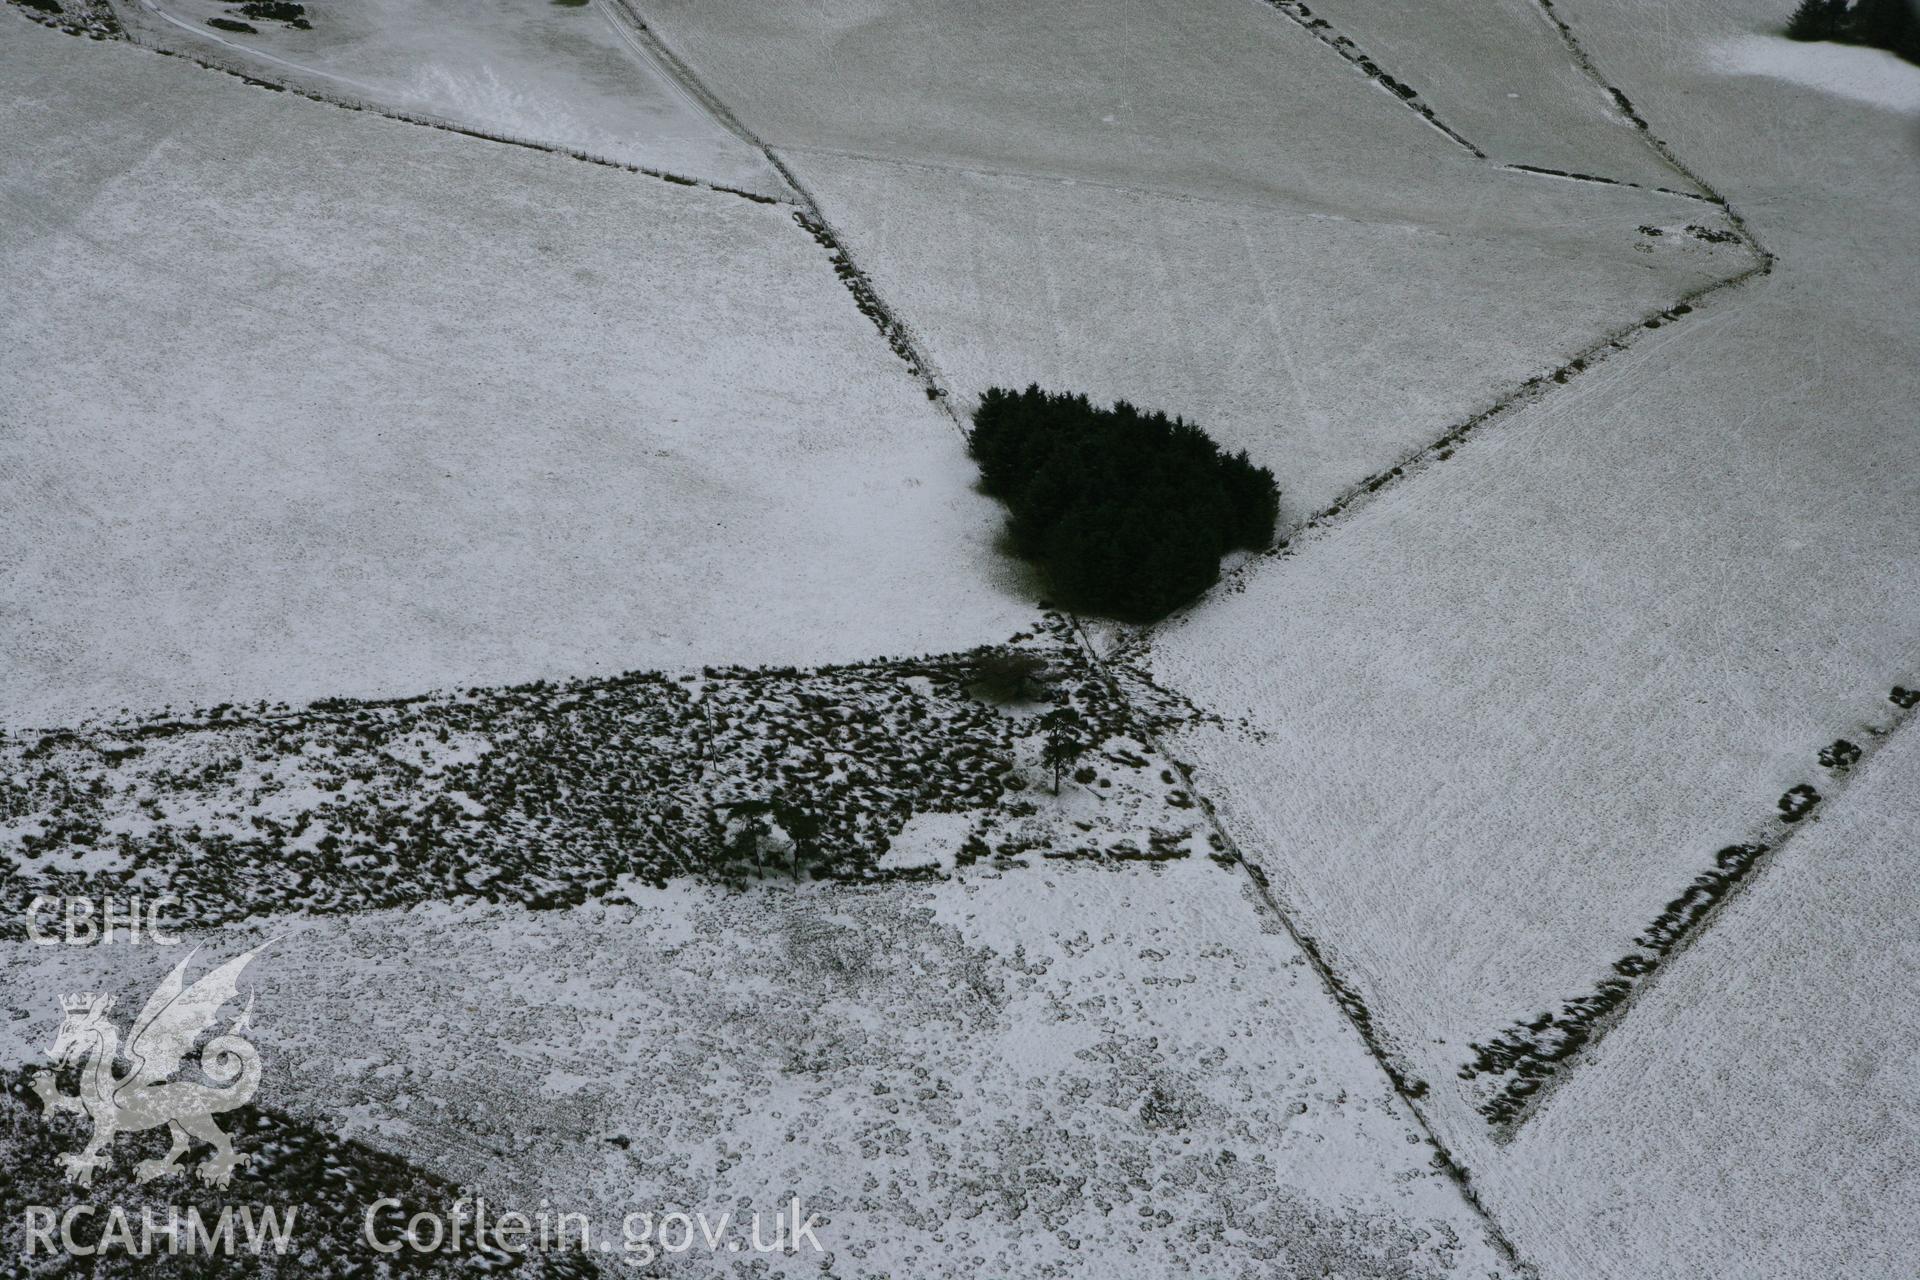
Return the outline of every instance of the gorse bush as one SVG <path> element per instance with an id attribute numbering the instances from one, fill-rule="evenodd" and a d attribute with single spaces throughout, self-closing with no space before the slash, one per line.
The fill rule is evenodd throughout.
<path id="1" fill-rule="evenodd" d="M 281 22 L 299 29 L 310 29 L 311 24 L 306 15 L 304 6 L 291 0 L 248 0 L 240 5 L 240 11 L 247 19 Z"/>
<path id="2" fill-rule="evenodd" d="M 1911 61 L 1920 62 L 1920 16 L 1911 0 L 1856 0 L 1850 5 L 1847 0 L 1802 0 L 1788 21 L 1785 33 L 1792 39 L 1807 41 L 1843 41 L 1889 50 Z"/>
<path id="3" fill-rule="evenodd" d="M 981 471 L 983 488 L 1010 509 L 1009 532 L 1015 551 L 1041 565 L 1062 605 L 1137 622 L 1159 618 L 1217 581 L 1221 555 L 1234 547 L 1263 548 L 1274 538 L 1280 493 L 1271 472 L 1250 463 L 1244 453 L 1228 456 L 1198 426 L 1119 402 L 1109 409 L 1095 408 L 1084 395 L 1044 392 L 1036 384 L 1022 393 L 996 387 L 986 392 L 974 414 L 968 446 Z"/>

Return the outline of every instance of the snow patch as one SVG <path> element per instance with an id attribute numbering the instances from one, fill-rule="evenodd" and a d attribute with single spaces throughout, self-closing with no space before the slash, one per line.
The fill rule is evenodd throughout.
<path id="1" fill-rule="evenodd" d="M 1713 44 L 1706 53 L 1710 69 L 1729 75 L 1770 77 L 1814 90 L 1904 114 L 1920 114 L 1920 68 L 1884 50 L 1826 42 L 1799 42 L 1777 36 L 1747 35 Z"/>

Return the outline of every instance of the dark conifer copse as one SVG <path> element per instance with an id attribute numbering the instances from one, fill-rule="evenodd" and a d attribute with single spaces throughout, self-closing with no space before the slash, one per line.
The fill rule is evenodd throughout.
<path id="1" fill-rule="evenodd" d="M 1279 491 L 1270 470 L 1252 465 L 1244 453 L 1227 456 L 1201 428 L 1159 412 L 1145 413 L 1122 400 L 1109 409 L 1094 407 L 1084 395 L 1044 392 L 1035 384 L 1022 393 L 995 387 L 982 396 L 968 441 L 986 491 L 1009 506 L 1011 539 L 1018 553 L 1041 564 L 1063 605 L 1139 622 L 1163 616 L 1217 581 L 1220 557 L 1234 547 L 1263 548 L 1272 541 L 1277 523 Z"/>
<path id="2" fill-rule="evenodd" d="M 1802 0 L 1788 21 L 1785 33 L 1793 40 L 1814 41 L 1833 39 L 1837 33 L 1837 18 L 1831 0 Z M 1844 14 L 1844 2 L 1840 10 Z"/>
<path id="3" fill-rule="evenodd" d="M 1860 43 L 1891 51 L 1911 61 L 1920 62 L 1920 15 L 1909 0 L 1857 0 L 1850 13 L 1850 37 Z"/>
<path id="4" fill-rule="evenodd" d="M 1847 0 L 1802 0 L 1788 21 L 1784 34 L 1793 39 L 1807 41 L 1833 40 L 1885 49 L 1911 61 L 1920 62 L 1920 12 L 1916 12 L 1914 0 L 1858 0 L 1850 6 Z"/>

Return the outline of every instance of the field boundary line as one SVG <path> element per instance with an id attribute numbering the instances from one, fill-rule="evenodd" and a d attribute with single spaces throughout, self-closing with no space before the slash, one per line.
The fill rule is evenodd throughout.
<path id="1" fill-rule="evenodd" d="M 1710 298 L 1771 272 L 1771 257 L 1733 275 L 1695 287 L 1674 300 L 1604 334 L 1550 370 L 1529 377 L 1481 409 L 1447 427 L 1440 435 L 1408 451 L 1388 466 L 1347 486 L 1331 503 L 1280 530 L 1273 545 L 1243 561 L 1203 593 L 1162 620 L 1136 629 L 1122 641 L 1118 653 L 1129 654 L 1150 648 L 1153 635 L 1179 623 L 1223 593 L 1243 590 L 1246 577 L 1269 561 L 1289 559 L 1298 552 L 1297 541 L 1310 534 L 1338 527 L 1382 493 L 1446 460 L 1480 429 L 1544 400 L 1553 391 L 1639 343 L 1649 333 L 1693 315 Z"/>
<path id="2" fill-rule="evenodd" d="M 612 159 L 559 144 L 539 142 L 361 101 L 332 96 L 223 63 L 207 53 L 166 48 L 136 30 L 119 11 L 128 4 L 142 4 L 173 25 L 184 25 L 149 0 L 109 0 L 120 19 L 123 39 L 134 47 L 235 78 L 251 86 L 284 93 L 344 110 L 363 112 L 404 123 L 558 156 L 769 205 L 782 205 L 792 209 L 796 223 L 832 254 L 834 269 L 856 302 L 959 434 L 964 438 L 967 428 L 952 406 L 937 369 L 918 337 L 880 296 L 867 272 L 855 262 L 840 234 L 828 223 L 816 199 L 782 158 L 742 122 L 652 30 L 626 0 L 601 0 L 620 12 L 607 15 L 631 50 L 649 56 L 670 82 L 726 130 L 761 153 L 791 191 L 792 199 L 764 195 L 714 181 Z M 619 26 L 622 17 L 632 26 Z"/>
<path id="3" fill-rule="evenodd" d="M 1907 691 L 1896 685 L 1890 700 L 1897 709 L 1886 725 L 1861 725 L 1855 730 L 1869 742 L 1865 749 L 1843 737 L 1822 750 L 1819 759 L 1828 789 L 1824 794 L 1808 783 L 1795 784 L 1777 801 L 1778 814 L 1750 831 L 1747 838 L 1718 850 L 1712 867 L 1696 876 L 1650 925 L 1642 927 L 1625 953 L 1588 993 L 1564 1000 L 1557 1009 L 1510 1023 L 1485 1043 L 1469 1042 L 1477 1057 L 1458 1070 L 1462 1081 L 1487 1076 L 1503 1082 L 1475 1106 L 1499 1143 L 1508 1143 L 1595 1054 L 1607 1035 L 1620 1025 L 1679 959 L 1723 916 L 1729 903 L 1748 892 L 1817 816 L 1818 810 L 1845 795 L 1854 778 L 1894 735 L 1915 719 L 1910 710 L 1919 700 L 1902 703 Z"/>
<path id="4" fill-rule="evenodd" d="M 1569 24 L 1561 17 L 1552 0 L 1533 0 L 1536 5 L 1557 32 L 1576 66 L 1604 92 L 1620 114 L 1635 130 L 1641 139 L 1661 160 L 1704 193 L 1706 200 L 1722 209 L 1741 238 L 1769 270 L 1776 259 L 1728 200 L 1708 181 L 1678 157 L 1669 145 L 1654 132 L 1649 121 L 1642 115 L 1623 91 L 1609 79 L 1580 42 Z"/>
<path id="5" fill-rule="evenodd" d="M 836 272 L 858 305 L 921 384 L 928 399 L 939 407 L 963 439 L 968 430 L 953 406 L 941 376 L 919 337 L 881 296 L 867 271 L 859 264 L 813 194 L 774 147 L 743 122 L 641 15 L 633 0 L 605 0 L 626 11 L 638 36 L 670 77 L 678 80 L 722 125 L 759 150 L 799 199 L 794 219 L 832 255 Z"/>
<path id="6" fill-rule="evenodd" d="M 1453 450 L 1480 427 L 1545 399 L 1551 391 L 1637 343 L 1647 333 L 1695 312 L 1695 304 L 1770 274 L 1778 260 L 1729 201 L 1674 153 L 1619 88 L 1605 76 L 1549 0 L 1535 0 L 1557 31 L 1577 66 L 1600 86 L 1641 138 L 1663 161 L 1706 194 L 1700 198 L 1724 211 L 1734 238 L 1752 257 L 1750 265 L 1734 274 L 1687 291 L 1675 301 L 1609 333 L 1546 374 L 1535 375 L 1387 469 L 1359 481 L 1327 507 L 1283 530 L 1274 546 L 1237 566 L 1213 587 L 1165 619 L 1123 636 L 1109 660 L 1129 663 L 1148 652 L 1160 629 L 1179 623 L 1222 591 L 1244 590 L 1245 578 L 1265 561 L 1292 556 L 1296 537 L 1338 525 L 1381 491 L 1452 456 Z M 1524 1093 L 1508 1100 L 1512 1108 L 1498 1116 L 1478 1107 L 1499 1141 L 1508 1141 L 1590 1054 L 1604 1035 L 1627 1016 L 1638 997 L 1672 958 L 1687 948 L 1721 915 L 1720 904 L 1750 881 L 1752 871 L 1790 840 L 1797 828 L 1790 827 L 1786 836 L 1764 845 L 1755 841 L 1723 849 L 1714 871 L 1696 880 L 1688 892 L 1703 891 L 1703 881 L 1713 876 L 1719 893 L 1690 916 L 1683 913 L 1681 925 L 1663 947 L 1646 947 L 1658 956 L 1652 967 L 1633 973 L 1616 968 L 1617 978 L 1604 980 L 1594 996 L 1578 997 L 1562 1006 L 1562 1012 L 1587 1010 L 1587 1002 L 1599 1001 L 1579 1043 Z M 1486 1059 L 1490 1050 L 1511 1049 L 1514 1062 L 1538 1061 L 1516 1029 L 1538 1031 L 1551 1022 L 1507 1027 L 1508 1042 L 1472 1046 Z M 1325 982 L 1338 993 L 1346 983 L 1326 965 L 1316 948 L 1310 953 Z M 1384 1046 L 1363 1027 L 1363 1037 L 1400 1088 L 1397 1070 L 1384 1056 Z M 1783 821 L 1791 825 L 1812 808 L 1793 810 L 1794 790 L 1780 799 Z M 1883 739 L 1899 728 L 1911 703 L 1901 704 L 1898 686 L 1893 697 L 1904 716 L 1872 736 Z M 1248 864 L 1264 897 L 1285 918 L 1259 869 Z M 1306 10 L 1292 0 L 1262 0 L 1299 22 L 1289 7 Z M 1461 1069 L 1464 1076 L 1501 1073 L 1496 1065 L 1477 1072 L 1470 1063 Z M 1238 845 L 1215 821 L 1216 829 L 1243 863 Z M 1427 1087 L 1417 1081 L 1418 1093 L 1401 1088 L 1411 1107 Z M 1193 788 L 1210 820 L 1214 820 L 1214 807 Z M 1669 914 L 1686 907 L 1685 895 L 1668 906 Z M 1312 944 L 1288 921 L 1288 926 L 1306 947 Z M 1814 805 L 1822 798 L 1809 786 L 1804 789 Z M 1844 780 L 1851 766 L 1845 765 L 1834 775 Z M 1650 929 L 1638 942 L 1656 934 Z"/>
<path id="7" fill-rule="evenodd" d="M 1245 857 L 1238 842 L 1222 822 L 1213 803 L 1198 791 L 1188 766 L 1163 743 L 1148 714 L 1137 715 L 1135 727 L 1149 747 L 1176 769 L 1196 800 L 1210 832 L 1234 864 L 1243 872 L 1260 908 L 1271 914 L 1313 969 L 1323 989 L 1356 1034 L 1435 1153 L 1440 1168 L 1485 1227 L 1490 1240 L 1502 1257 L 1528 1277 L 1538 1277 L 1537 1269 L 1521 1256 L 1507 1233 L 1480 1198 L 1467 1168 L 1457 1159 L 1417 1103 L 1429 1092 L 1429 1085 L 1403 1071 L 1388 1050 L 1362 995 L 1336 972 L 1313 936 L 1307 933 L 1273 887 L 1265 871 Z M 1125 684 L 1112 671 L 1114 659 L 1102 654 L 1081 617 L 1069 613 L 1076 640 L 1086 652 L 1089 662 L 1123 705 L 1134 706 Z M 1151 684 L 1143 672 L 1135 677 Z"/>
<path id="8" fill-rule="evenodd" d="M 122 28 L 118 39 L 147 52 L 179 60 L 271 92 L 282 92 L 335 108 L 383 117 L 397 122 L 558 156 L 602 167 L 650 177 L 677 186 L 693 187 L 769 205 L 792 204 L 789 200 L 753 192 L 713 180 L 688 176 L 669 170 L 614 159 L 562 144 L 538 141 L 344 96 L 334 96 L 280 80 L 263 78 L 259 68 L 248 69 L 219 60 L 209 52 L 167 48 L 127 20 L 123 10 L 130 4 L 142 4 L 162 19 L 197 36 L 201 34 L 147 0 L 108 0 Z M 295 67 L 299 71 L 363 88 L 355 82 L 330 73 Z"/>
<path id="9" fill-rule="evenodd" d="M 1422 98 L 1418 90 L 1388 73 L 1377 59 L 1323 17 L 1316 16 L 1303 0 L 1260 0 L 1325 45 L 1448 138 L 1479 159 L 1514 172 L 1580 182 L 1649 191 L 1710 203 L 1719 203 L 1699 177 L 1662 149 L 1660 158 L 1695 185 L 1698 191 L 1684 191 L 1621 178 L 1555 169 L 1534 164 L 1498 161 L 1459 131 L 1441 120 L 1436 110 Z M 1619 92 L 1603 82 L 1603 87 L 1625 118 L 1645 132 L 1646 126 Z M 1571 60 L 1582 73 L 1597 78 L 1594 69 L 1578 47 L 1570 47 Z M 1551 0 L 1536 0 L 1565 43 L 1569 34 L 1551 10 Z"/>
<path id="10" fill-rule="evenodd" d="M 1481 161 L 1491 159 L 1485 151 L 1440 119 L 1436 111 L 1422 100 L 1417 90 L 1389 74 L 1353 40 L 1335 30 L 1327 20 L 1315 16 L 1307 5 L 1297 0 L 1260 0 L 1266 6 L 1279 13 L 1336 54 L 1423 119 L 1430 126 Z"/>
<path id="11" fill-rule="evenodd" d="M 1712 204 L 1726 215 L 1734 237 L 1754 258 L 1742 270 L 1683 292 L 1678 298 L 1608 332 L 1547 371 L 1529 377 L 1424 444 L 1413 447 L 1384 468 L 1349 485 L 1331 503 L 1279 530 L 1273 545 L 1242 562 L 1196 598 L 1160 621 L 1132 630 L 1121 639 L 1114 654 L 1122 658 L 1150 647 L 1153 634 L 1177 623 L 1222 592 L 1241 590 L 1250 571 L 1267 561 L 1292 556 L 1294 540 L 1342 521 L 1382 491 L 1451 457 L 1454 450 L 1484 426 L 1543 399 L 1551 391 L 1633 345 L 1650 330 L 1661 328 L 1694 312 L 1696 304 L 1771 273 L 1777 259 L 1726 198 L 1678 158 L 1598 68 L 1551 6 L 1553 0 L 1535 0 L 1553 23 L 1576 66 L 1603 88 L 1641 138 L 1662 160 L 1705 193 L 1700 195 L 1593 176 L 1511 164 L 1498 164 L 1503 169 L 1568 181 L 1632 187 Z M 1329 35 L 1333 28 L 1297 0 L 1258 0 L 1307 30 L 1357 66 L 1362 51 L 1344 37 Z M 1489 157 L 1461 139 L 1477 156 Z"/>
<path id="12" fill-rule="evenodd" d="M 1600 1041 L 1626 1018 L 1672 960 L 1696 942 L 1723 914 L 1724 901 L 1739 894 L 1801 828 L 1791 824 L 1785 836 L 1768 843 L 1752 840 L 1722 848 L 1714 869 L 1699 877 L 1635 943 L 1639 950 L 1615 962 L 1613 978 L 1602 980 L 1592 995 L 1574 998 L 1561 1006 L 1561 1013 L 1586 1018 L 1566 1059 L 1549 1064 L 1543 1079 L 1515 1075 L 1503 1091 L 1478 1109 L 1499 1141 L 1510 1141 L 1579 1068 L 1591 1059 Z M 1715 292 L 1770 274 L 1778 259 L 1728 199 L 1716 187 L 1684 161 L 1652 127 L 1624 91 L 1607 76 L 1551 0 L 1533 1 L 1556 31 L 1576 66 L 1606 94 L 1620 115 L 1663 162 L 1703 192 L 1724 213 L 1737 238 L 1755 259 L 1753 267 L 1709 290 Z M 1780 797 L 1777 823 L 1797 824 L 1823 797 L 1805 783 Z M 1822 752 L 1823 765 L 1829 752 L 1843 745 L 1854 749 L 1854 760 L 1833 769 L 1837 795 L 1863 754 L 1843 738 Z M 1900 728 L 1912 703 L 1900 703 L 1902 690 L 1896 685 L 1892 699 L 1901 711 L 1884 731 L 1869 731 L 1868 737 L 1882 741 Z M 1523 1033 L 1543 1029 L 1515 1023 L 1522 1035 L 1510 1041 L 1520 1065 L 1543 1060 L 1533 1055 Z M 1690 894 L 1716 891 L 1696 912 L 1686 915 Z M 1516 1096 L 1510 1088 L 1522 1080 L 1532 1080 L 1534 1088 Z M 1474 1045 L 1483 1061 L 1492 1047 Z M 1474 1063 L 1463 1066 L 1462 1077 L 1470 1078 Z M 1664 918 L 1682 911 L 1677 924 Z M 1798 792 L 1805 809 L 1793 807 Z"/>

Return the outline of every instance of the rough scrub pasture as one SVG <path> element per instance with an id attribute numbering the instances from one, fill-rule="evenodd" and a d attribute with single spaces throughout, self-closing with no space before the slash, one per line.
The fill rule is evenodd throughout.
<path id="1" fill-rule="evenodd" d="M 100 1280 L 162 1277 L 195 1280 L 212 1274 L 237 1274 L 239 1269 L 181 1249 L 177 1257 L 164 1253 L 165 1235 L 159 1257 L 128 1256 L 115 1250 L 116 1231 L 140 1241 L 148 1220 L 164 1225 L 194 1213 L 216 1239 L 225 1213 L 235 1239 L 266 1238 L 281 1230 L 300 1247 L 298 1275 L 312 1280 L 353 1277 L 376 1273 L 391 1258 L 367 1236 L 367 1207 L 390 1199 L 375 1215 L 375 1240 L 382 1246 L 401 1238 L 415 1213 L 434 1212 L 472 1192 L 418 1165 L 363 1142 L 340 1138 L 330 1123 L 290 1117 L 271 1108 L 249 1105 L 228 1119 L 237 1140 L 252 1154 L 245 1171 L 256 1203 L 236 1207 L 225 1193 L 195 1184 L 140 1184 L 134 1173 L 135 1158 L 161 1158 L 168 1148 L 161 1133 L 150 1133 L 95 1182 L 95 1211 L 76 1218 L 69 1233 L 78 1246 L 94 1250 L 85 1273 Z M 44 1153 L 74 1144 L 86 1132 L 83 1120 L 43 1114 L 26 1070 L 13 1070 L 0 1079 L 0 1160 L 8 1168 L 11 1203 L 48 1209 L 72 1194 Z M 583 1280 L 602 1275 L 593 1259 L 561 1254 L 482 1259 L 469 1243 L 436 1260 L 441 1275 L 486 1267 L 519 1277 Z M 26 1259 L 37 1245 L 30 1233 L 46 1223 L 30 1211 L 0 1220 L 0 1248 L 11 1261 Z"/>
<path id="2" fill-rule="evenodd" d="M 680 675 L 649 673 L 369 702 L 336 698 L 308 706 L 226 706 L 0 738 L 0 831 L 16 854 L 0 867 L 0 899 L 10 902 L 131 892 L 172 897 L 203 925 L 283 912 L 352 913 L 439 899 L 480 899 L 550 909 L 617 894 L 622 884 L 692 876 L 740 886 L 774 880 L 887 878 L 1025 858 L 1154 861 L 1217 852 L 1177 771 L 1147 743 L 1155 729 L 1187 713 L 1170 704 L 1143 713 L 1072 644 L 1040 636 L 1022 647 L 807 670 L 716 668 Z M 1046 792 L 1046 718 L 1070 713 L 1084 743 L 1067 787 Z M 1009 652 L 1037 660 L 1028 696 L 1003 705 L 974 693 L 983 671 Z M 7 917 L 0 936 L 25 937 L 27 920 Z"/>
<path id="3" fill-rule="evenodd" d="M 367 912 L 309 921 L 257 963 L 262 1056 L 282 1074 L 262 1085 L 346 1138 L 436 1171 L 498 1205 L 547 1202 L 589 1214 L 600 1238 L 620 1239 L 623 1215 L 642 1207 L 770 1212 L 796 1194 L 821 1217 L 824 1253 L 752 1254 L 723 1274 L 788 1276 L 1113 1276 L 1152 1280 L 1192 1267 L 1232 1280 L 1329 1274 L 1361 1280 L 1519 1279 L 1291 940 L 1257 914 L 1238 870 L 1190 859 L 1146 865 L 1055 862 L 887 885 L 806 884 L 746 895 L 704 885 L 628 886 L 625 899 L 536 914 L 510 904 Z M 23 947 L 0 958 L 6 990 L 147 989 L 170 958 L 162 951 Z M 25 1057 L 50 1034 L 58 1011 L 37 1007 L 0 1025 L 0 1054 Z M 190 938 L 236 951 L 289 924 L 284 919 Z M 629 1274 L 617 1251 L 607 1273 Z"/>

